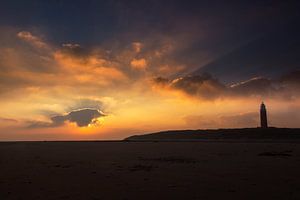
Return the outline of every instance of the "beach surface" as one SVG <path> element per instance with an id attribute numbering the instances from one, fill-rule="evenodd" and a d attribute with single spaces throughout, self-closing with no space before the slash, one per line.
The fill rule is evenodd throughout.
<path id="1" fill-rule="evenodd" d="M 127 142 L 123 141 L 105 142 L 100 141 L 90 142 L 4 142 L 0 143 L 0 199 L 6 200 L 15 199 L 80 199 L 84 200 L 91 199 L 196 199 L 276 199 L 300 199 L 300 141 L 287 141 L 281 142 L 277 140 L 268 142 L 250 141 L 220 141 L 174 142 Z"/>

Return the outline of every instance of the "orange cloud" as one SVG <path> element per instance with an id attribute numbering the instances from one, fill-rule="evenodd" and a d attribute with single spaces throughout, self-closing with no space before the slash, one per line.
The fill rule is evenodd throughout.
<path id="1" fill-rule="evenodd" d="M 26 31 L 22 31 L 18 33 L 17 36 L 21 39 L 25 41 L 38 48 L 48 49 L 50 47 L 38 37 L 31 34 L 30 32 Z"/>
<path id="2" fill-rule="evenodd" d="M 133 42 L 132 45 L 133 49 L 136 53 L 140 53 L 142 48 L 142 43 L 138 42 Z"/>
<path id="3" fill-rule="evenodd" d="M 170 65 L 166 64 L 164 65 L 163 65 L 158 68 L 158 72 L 159 74 L 170 75 L 178 73 L 185 70 L 185 66 L 183 65 Z"/>
<path id="4" fill-rule="evenodd" d="M 74 78 L 81 82 L 95 82 L 99 83 L 101 82 L 106 84 L 112 81 L 124 81 L 128 80 L 127 76 L 118 68 L 118 63 L 113 62 L 100 57 L 96 54 L 91 54 L 83 55 L 69 52 L 61 50 L 59 50 L 54 53 L 54 58 L 57 63 L 62 67 L 64 71 L 69 73 L 74 76 Z M 67 46 L 65 45 L 63 46 L 69 48 L 74 49 L 79 47 L 79 45 L 72 45 L 68 44 Z"/>
<path id="5" fill-rule="evenodd" d="M 139 59 L 133 59 L 130 63 L 133 69 L 141 70 L 145 70 L 147 66 L 147 63 L 145 59 L 143 58 Z"/>

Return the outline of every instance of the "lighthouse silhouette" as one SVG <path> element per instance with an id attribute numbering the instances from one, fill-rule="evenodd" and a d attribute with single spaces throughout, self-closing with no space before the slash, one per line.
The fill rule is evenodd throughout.
<path id="1" fill-rule="evenodd" d="M 265 102 L 262 102 L 260 108 L 260 114 L 261 128 L 268 128 L 267 113 L 266 107 L 264 103 Z"/>

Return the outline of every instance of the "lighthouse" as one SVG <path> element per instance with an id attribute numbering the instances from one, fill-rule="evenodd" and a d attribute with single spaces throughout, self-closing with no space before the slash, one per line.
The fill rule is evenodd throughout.
<path id="1" fill-rule="evenodd" d="M 262 102 L 260 108 L 260 114 L 261 128 L 268 128 L 267 115 L 266 107 L 264 103 L 265 102 Z"/>

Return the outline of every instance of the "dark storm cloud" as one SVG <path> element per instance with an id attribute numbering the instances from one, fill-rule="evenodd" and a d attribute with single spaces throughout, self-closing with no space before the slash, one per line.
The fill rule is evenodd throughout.
<path id="1" fill-rule="evenodd" d="M 197 75 L 195 76 L 189 76 L 183 77 L 176 79 L 171 82 L 170 87 L 176 89 L 181 90 L 185 92 L 190 95 L 194 95 L 199 96 L 206 99 L 214 99 L 222 95 L 222 94 L 225 90 L 226 89 L 224 85 L 220 83 L 217 79 L 215 79 L 209 75 Z"/>
<path id="2" fill-rule="evenodd" d="M 288 99 L 292 99 L 300 95 L 300 71 L 293 71 L 293 72 L 286 74 L 275 79 L 269 79 L 262 77 L 258 77 L 248 80 L 229 85 L 222 83 L 215 78 L 207 74 L 181 77 L 173 80 L 165 79 L 167 78 L 158 77 L 153 79 L 154 84 L 164 89 L 178 90 L 192 97 L 194 97 L 208 100 L 212 100 L 220 98 L 250 97 L 252 96 L 281 98 Z"/>
<path id="3" fill-rule="evenodd" d="M 92 121 L 99 117 L 104 116 L 104 114 L 97 110 L 89 109 L 82 109 L 84 110 L 79 110 L 73 111 L 66 115 L 58 116 L 51 118 L 54 123 L 57 124 L 64 123 L 62 122 L 68 121 L 76 123 L 79 127 L 87 126 L 88 125 L 94 122 Z"/>
<path id="4" fill-rule="evenodd" d="M 93 124 L 97 123 L 97 118 L 105 116 L 101 111 L 92 109 L 82 109 L 80 110 L 75 110 L 65 115 L 59 115 L 52 117 L 51 118 L 51 123 L 45 122 L 35 121 L 37 122 L 30 122 L 29 128 L 36 128 L 51 127 L 55 127 L 62 126 L 67 121 L 71 122 L 76 123 L 77 126 L 82 127 L 88 126 L 89 124 Z"/>
<path id="5" fill-rule="evenodd" d="M 228 88 L 210 75 L 208 74 L 204 74 L 202 75 L 189 76 L 181 77 L 173 80 L 165 79 L 167 78 L 158 77 L 153 79 L 154 84 L 164 89 L 168 89 L 181 91 L 190 96 L 210 100 L 216 99 L 221 97 L 224 96 L 228 89 Z"/>

